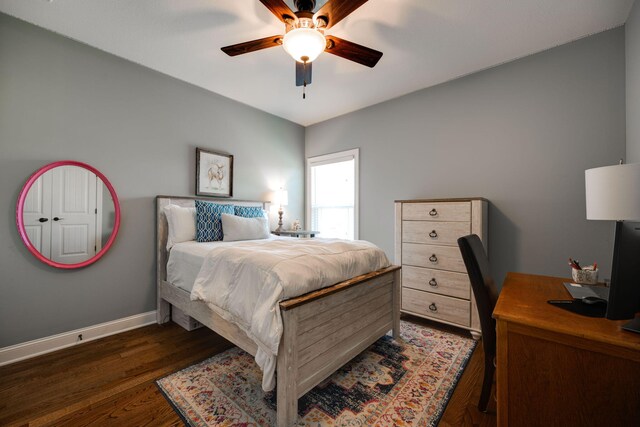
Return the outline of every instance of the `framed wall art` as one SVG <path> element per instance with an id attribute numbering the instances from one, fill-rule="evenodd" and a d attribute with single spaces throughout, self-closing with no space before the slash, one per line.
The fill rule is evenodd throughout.
<path id="1" fill-rule="evenodd" d="M 200 148 L 196 148 L 196 195 L 201 196 L 232 197 L 233 185 L 233 156 L 228 154 L 207 150 Z"/>

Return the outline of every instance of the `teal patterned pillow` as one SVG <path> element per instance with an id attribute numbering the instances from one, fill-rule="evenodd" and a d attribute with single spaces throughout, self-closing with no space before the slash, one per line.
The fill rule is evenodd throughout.
<path id="1" fill-rule="evenodd" d="M 195 201 L 196 211 L 196 241 L 200 242 L 219 241 L 223 240 L 223 232 L 221 218 L 222 213 L 234 215 L 234 206 L 230 205 L 218 204 L 197 200 Z"/>
<path id="2" fill-rule="evenodd" d="M 247 218 L 266 217 L 265 211 L 261 207 L 238 206 L 234 206 L 235 210 L 235 215 L 238 216 Z"/>

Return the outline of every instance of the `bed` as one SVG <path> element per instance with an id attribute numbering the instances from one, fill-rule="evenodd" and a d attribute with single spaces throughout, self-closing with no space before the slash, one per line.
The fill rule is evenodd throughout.
<path id="1" fill-rule="evenodd" d="M 283 324 L 283 331 L 278 347 L 276 367 L 277 373 L 277 426 L 293 426 L 297 419 L 297 403 L 298 399 L 390 330 L 396 340 L 399 335 L 400 303 L 399 299 L 400 267 L 391 266 L 370 272 L 312 292 L 279 302 L 279 309 Z M 168 226 L 163 207 L 171 204 L 191 208 L 197 199 L 223 204 L 266 207 L 264 202 L 169 196 L 157 196 L 156 201 L 157 240 L 157 322 L 161 324 L 170 321 L 172 307 L 176 308 L 233 343 L 245 351 L 255 356 L 258 349 L 257 345 L 239 327 L 223 318 L 202 301 L 191 301 L 189 290 L 167 281 L 167 270 L 168 252 L 166 248 Z"/>

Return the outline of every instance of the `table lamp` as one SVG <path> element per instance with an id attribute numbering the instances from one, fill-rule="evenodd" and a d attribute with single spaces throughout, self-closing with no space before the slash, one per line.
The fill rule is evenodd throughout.
<path id="1" fill-rule="evenodd" d="M 590 220 L 607 220 L 616 221 L 611 283 L 606 318 L 611 319 L 626 319 L 634 317 L 635 313 L 640 310 L 640 249 L 640 224 L 628 221 L 640 221 L 640 163 L 624 164 L 609 166 L 585 170 L 586 212 L 586 217 Z M 631 322 L 636 329 L 640 326 L 640 318 Z M 623 325 L 623 329 L 629 329 L 630 325 Z"/>
<path id="2" fill-rule="evenodd" d="M 288 205 L 288 191 L 281 188 L 276 192 L 276 201 L 279 206 L 278 212 L 279 218 L 278 226 L 274 232 L 280 232 L 284 231 L 282 217 L 283 219 L 283 211 L 282 207 Z"/>

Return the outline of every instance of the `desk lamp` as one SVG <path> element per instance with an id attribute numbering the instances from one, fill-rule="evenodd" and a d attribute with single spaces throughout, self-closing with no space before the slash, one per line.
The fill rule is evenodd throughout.
<path id="1" fill-rule="evenodd" d="M 633 318 L 636 312 L 640 310 L 640 224 L 631 221 L 640 221 L 640 163 L 625 164 L 621 161 L 619 165 L 609 166 L 585 170 L 586 208 L 586 216 L 588 220 L 611 220 L 616 222 L 611 282 L 606 318 L 611 319 L 626 319 Z M 640 333 L 640 318 L 637 318 L 622 328 Z"/>

